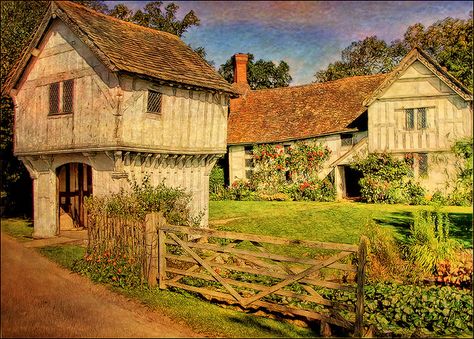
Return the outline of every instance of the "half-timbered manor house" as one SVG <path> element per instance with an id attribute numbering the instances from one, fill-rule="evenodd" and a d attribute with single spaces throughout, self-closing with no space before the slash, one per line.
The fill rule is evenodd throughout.
<path id="1" fill-rule="evenodd" d="M 80 5 L 65 1 L 53 1 L 50 6 L 28 49 L 16 66 L 5 86 L 15 103 L 14 153 L 23 161 L 33 179 L 34 193 L 34 237 L 51 237 L 70 226 L 83 226 L 85 222 L 83 202 L 85 196 L 107 194 L 128 187 L 127 179 L 134 177 L 139 181 L 147 174 L 155 185 L 165 180 L 165 184 L 184 188 L 193 194 L 192 210 L 196 215 L 203 211 L 202 226 L 207 224 L 209 172 L 218 157 L 226 152 L 227 122 L 229 97 L 235 95 L 230 85 L 210 66 L 175 35 L 143 27 L 101 14 Z"/>
<path id="2" fill-rule="evenodd" d="M 231 101 L 228 130 L 228 176 L 230 182 L 251 177 L 253 163 L 251 153 L 253 145 L 267 143 L 288 146 L 299 140 L 313 140 L 325 144 L 332 152 L 321 174 L 321 178 L 330 175 L 336 187 L 338 198 L 356 196 L 359 192 L 358 180 L 361 176 L 349 166 L 355 155 L 386 152 L 398 157 L 415 156 L 414 175 L 428 191 L 444 190 L 446 182 L 455 174 L 455 158 L 451 151 L 454 141 L 464 137 L 472 137 L 473 114 L 472 107 L 472 93 L 424 52 L 415 47 L 391 73 L 351 77 L 329 82 L 273 89 L 250 90 L 245 77 L 247 58 L 245 54 L 235 54 L 234 59 L 234 81 L 242 96 Z"/>

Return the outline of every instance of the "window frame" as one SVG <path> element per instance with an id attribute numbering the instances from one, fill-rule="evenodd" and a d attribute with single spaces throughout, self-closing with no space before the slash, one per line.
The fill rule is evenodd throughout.
<path id="1" fill-rule="evenodd" d="M 159 115 L 162 114 L 163 108 L 163 94 L 159 91 L 151 89 L 148 89 L 147 92 L 146 109 L 146 113 L 151 114 Z M 158 100 L 159 110 L 150 110 L 156 107 L 149 107 L 151 106 L 150 102 L 152 92 L 154 96 L 155 95 L 158 95 L 159 99 Z"/>
<path id="2" fill-rule="evenodd" d="M 409 131 L 418 130 L 424 130 L 428 128 L 428 107 L 421 107 L 417 108 L 404 108 L 405 116 L 405 129 Z"/>
<path id="3" fill-rule="evenodd" d="M 428 176 L 429 166 L 428 153 L 422 152 L 424 153 L 419 153 L 417 154 L 418 160 L 418 176 L 423 177 L 424 177 Z"/>
<path id="4" fill-rule="evenodd" d="M 49 84 L 48 87 L 49 94 L 48 95 L 48 116 L 52 117 L 53 116 L 69 115 L 74 113 L 75 99 L 75 78 L 61 81 L 57 81 Z M 68 98 L 65 88 L 65 82 L 70 84 L 67 91 L 68 93 L 70 91 Z M 53 108 L 53 104 L 52 100 L 54 97 L 56 109 L 51 109 Z M 69 107 L 66 107 L 66 101 L 70 100 Z M 53 88 L 57 89 L 57 93 L 53 94 Z M 67 111 L 66 108 L 70 108 Z"/>

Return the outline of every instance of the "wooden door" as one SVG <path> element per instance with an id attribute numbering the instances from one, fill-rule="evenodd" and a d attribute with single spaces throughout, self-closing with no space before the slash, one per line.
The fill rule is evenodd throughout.
<path id="1" fill-rule="evenodd" d="M 86 212 L 84 206 L 84 198 L 92 194 L 92 169 L 89 165 L 80 163 L 71 163 L 61 166 L 58 170 L 58 175 L 59 187 L 58 191 L 59 199 L 59 218 L 60 230 L 82 227 L 87 227 L 87 221 Z"/>

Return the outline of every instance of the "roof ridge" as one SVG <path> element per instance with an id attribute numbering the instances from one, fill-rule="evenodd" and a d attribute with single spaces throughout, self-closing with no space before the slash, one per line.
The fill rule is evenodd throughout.
<path id="1" fill-rule="evenodd" d="M 386 76 L 390 74 L 392 72 L 389 72 L 385 73 L 380 73 L 368 75 L 359 75 L 341 78 L 339 79 L 322 82 L 314 82 L 312 83 L 293 86 L 280 87 L 272 88 L 268 88 L 252 90 L 251 92 L 253 93 L 265 91 L 280 90 L 292 89 L 306 87 L 312 87 L 325 85 L 330 84 L 332 84 L 339 81 L 357 78 L 364 78 L 376 77 L 384 75 Z"/>
<path id="2" fill-rule="evenodd" d="M 139 25 L 135 23 L 116 18 L 107 14 L 101 13 L 94 10 L 84 5 L 70 1 L 63 1 L 53 0 L 54 3 L 58 4 L 62 4 L 66 3 L 75 7 L 85 10 L 94 15 L 100 16 L 105 18 L 106 20 L 110 20 L 115 21 L 121 24 L 125 24 L 132 27 L 153 33 L 166 35 L 172 38 L 181 42 L 183 41 L 176 35 L 165 31 Z"/>

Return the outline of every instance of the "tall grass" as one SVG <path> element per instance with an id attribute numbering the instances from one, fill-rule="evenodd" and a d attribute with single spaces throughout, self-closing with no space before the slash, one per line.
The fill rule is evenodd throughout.
<path id="1" fill-rule="evenodd" d="M 427 273 L 431 273 L 434 271 L 436 264 L 442 260 L 448 259 L 453 259 L 456 251 L 461 248 L 461 244 L 457 241 L 449 237 L 449 230 L 451 225 L 447 213 L 440 213 L 438 209 L 433 212 L 429 211 L 418 211 L 414 213 L 414 221 L 410 228 L 410 232 L 407 241 L 406 251 L 408 259 L 417 265 Z"/>

